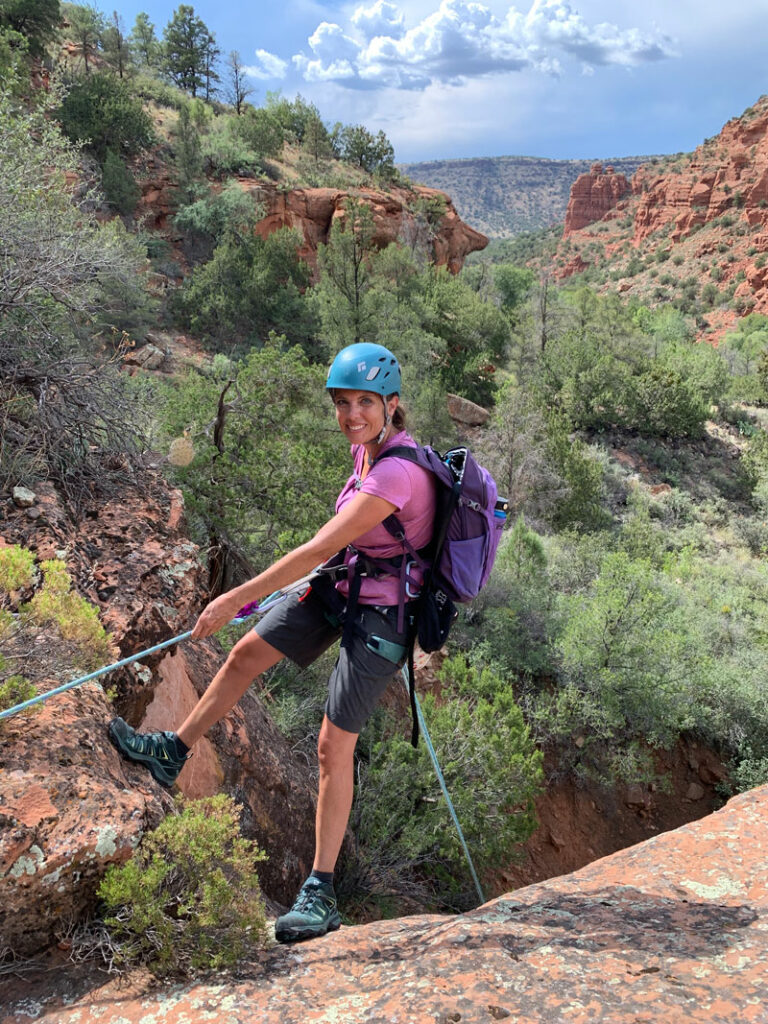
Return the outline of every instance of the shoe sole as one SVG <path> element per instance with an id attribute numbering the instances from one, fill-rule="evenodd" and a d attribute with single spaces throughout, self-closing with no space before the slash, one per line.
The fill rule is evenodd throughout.
<path id="1" fill-rule="evenodd" d="M 322 937 L 323 935 L 328 934 L 340 928 L 341 924 L 340 917 L 331 921 L 326 929 L 321 932 L 311 928 L 294 928 L 282 929 L 279 933 L 276 929 L 275 936 L 277 941 L 284 944 Z"/>
<path id="2" fill-rule="evenodd" d="M 111 722 L 108 728 L 108 737 L 113 745 L 124 759 L 132 763 L 145 767 L 156 781 L 166 789 L 172 789 L 178 777 L 177 772 L 171 780 L 161 775 L 162 769 L 158 768 L 154 759 L 123 748 L 121 736 L 113 730 Z"/>

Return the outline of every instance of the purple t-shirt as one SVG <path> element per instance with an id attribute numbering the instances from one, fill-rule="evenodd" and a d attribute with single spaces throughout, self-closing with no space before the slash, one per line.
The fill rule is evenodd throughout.
<path id="1" fill-rule="evenodd" d="M 403 526 L 409 542 L 416 551 L 427 545 L 432 538 L 436 500 L 436 485 L 433 474 L 406 460 L 395 457 L 384 459 L 370 470 L 365 479 L 360 480 L 366 454 L 363 445 L 353 445 L 351 449 L 354 462 L 354 472 L 349 478 L 336 502 L 336 512 L 342 508 L 360 491 L 382 498 L 395 506 L 395 514 Z M 391 558 L 402 554 L 403 548 L 383 525 L 380 524 L 354 540 L 354 546 L 361 552 L 375 558 Z M 361 603 L 380 605 L 397 605 L 399 597 L 399 580 L 395 577 L 385 576 L 377 579 L 362 577 L 359 599 Z M 394 446 L 418 447 L 416 443 L 404 430 L 390 437 L 382 446 L 380 452 Z M 336 588 L 346 596 L 348 592 L 348 581 L 340 581 Z M 415 569 L 413 575 L 420 579 L 421 574 Z"/>

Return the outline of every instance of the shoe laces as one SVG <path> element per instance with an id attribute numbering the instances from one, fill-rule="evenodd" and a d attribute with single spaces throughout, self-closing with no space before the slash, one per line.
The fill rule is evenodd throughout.
<path id="1" fill-rule="evenodd" d="M 332 902 L 332 895 L 325 890 L 321 883 L 316 885 L 304 885 L 300 891 L 294 904 L 292 910 L 299 912 L 311 911 L 316 902 L 323 902 L 324 897 Z"/>
<path id="2" fill-rule="evenodd" d="M 177 761 L 185 759 L 177 754 L 173 733 L 157 731 L 136 736 L 137 744 L 141 753 L 147 754 L 154 757 L 161 757 L 163 754 L 172 759 Z"/>

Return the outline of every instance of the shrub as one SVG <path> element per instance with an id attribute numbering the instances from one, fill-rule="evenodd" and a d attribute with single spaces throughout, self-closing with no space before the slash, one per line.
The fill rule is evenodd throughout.
<path id="1" fill-rule="evenodd" d="M 71 590 L 71 579 L 63 562 L 54 559 L 41 563 L 44 579 L 43 585 L 25 608 L 37 624 L 54 623 L 64 639 L 72 642 L 76 647 L 75 663 L 89 670 L 93 670 L 112 659 L 114 652 L 110 638 L 99 621 L 97 609 Z"/>
<path id="2" fill-rule="evenodd" d="M 264 947 L 266 935 L 265 910 L 254 865 L 266 858 L 255 842 L 240 837 L 237 808 L 230 796 L 220 795 L 186 803 L 178 797 L 179 813 L 168 816 L 154 832 L 146 835 L 132 859 L 123 865 L 109 867 L 98 891 L 109 913 L 105 920 L 115 944 L 117 959 L 126 965 L 145 964 L 158 975 L 218 968 L 234 964 L 250 949 Z"/>
<path id="3" fill-rule="evenodd" d="M 7 547 L 0 547 L 0 590 L 10 593 L 12 591 L 31 586 L 34 579 L 34 566 L 35 556 L 32 552 L 17 545 L 11 545 Z"/>
<path id="4" fill-rule="evenodd" d="M 477 870 L 496 868 L 511 860 L 518 845 L 531 835 L 536 824 L 533 802 L 542 785 L 542 755 L 536 750 L 510 686 L 489 669 L 470 668 L 462 657 L 446 660 L 440 674 L 443 690 L 439 701 L 429 694 L 423 699 L 423 710 L 451 797 Z M 415 872 L 436 898 L 439 891 L 447 904 L 452 902 L 442 893 L 456 894 L 470 889 L 462 848 L 441 796 L 439 784 L 423 741 L 415 751 L 407 738 L 397 735 L 374 741 L 360 787 L 362 796 L 353 821 L 363 857 L 374 876 L 385 865 Z"/>
<path id="5" fill-rule="evenodd" d="M 0 684 L 0 712 L 32 698 L 37 695 L 37 688 L 27 679 L 20 675 L 13 675 Z M 2 670 L 2 658 L 0 658 L 0 670 Z M 27 710 L 31 712 L 35 709 L 31 708 Z"/>
<path id="6" fill-rule="evenodd" d="M 124 83 L 108 74 L 99 73 L 90 75 L 74 85 L 62 103 L 57 115 L 65 134 L 73 141 L 84 140 L 98 159 L 103 162 L 110 148 L 123 155 L 134 155 L 151 146 L 155 140 L 151 120 L 142 108 L 140 101 L 132 95 Z"/>

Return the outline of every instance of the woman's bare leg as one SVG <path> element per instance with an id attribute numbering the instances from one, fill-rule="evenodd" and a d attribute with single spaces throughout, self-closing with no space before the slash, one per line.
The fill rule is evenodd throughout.
<path id="1" fill-rule="evenodd" d="M 177 731 L 179 738 L 190 748 L 210 728 L 230 711 L 258 675 L 278 662 L 284 656 L 254 632 L 248 632 L 231 650 L 224 664 L 187 718 Z"/>
<path id="2" fill-rule="evenodd" d="M 313 869 L 325 872 L 333 872 L 343 840 L 352 805 L 354 782 L 354 765 L 353 756 L 358 734 L 348 732 L 337 727 L 324 717 L 318 741 L 319 789 L 316 817 L 316 849 Z"/>

